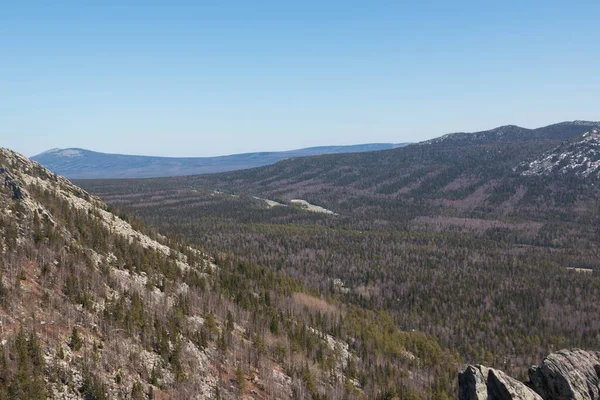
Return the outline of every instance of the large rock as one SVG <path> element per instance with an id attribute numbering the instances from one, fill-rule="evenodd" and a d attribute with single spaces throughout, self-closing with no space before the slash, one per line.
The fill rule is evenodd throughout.
<path id="1" fill-rule="evenodd" d="M 501 371 L 478 365 L 479 366 L 468 366 L 465 371 L 459 374 L 459 400 L 543 400 L 540 396 L 524 384 L 508 376 Z"/>
<path id="2" fill-rule="evenodd" d="M 487 380 L 488 400 L 541 400 L 543 398 L 523 383 L 515 379 L 510 377 L 503 372 L 499 370 L 490 369 Z"/>
<path id="3" fill-rule="evenodd" d="M 459 400 L 600 400 L 600 352 L 586 351 L 576 349 L 572 350 L 562 350 L 547 357 L 540 366 L 532 367 L 529 372 L 530 380 L 526 384 L 510 377 L 501 371 L 481 366 L 468 366 L 465 371 L 459 374 Z"/>
<path id="4" fill-rule="evenodd" d="M 575 349 L 573 350 L 562 350 L 548 356 L 540 366 L 531 368 L 529 372 L 531 386 L 546 400 L 600 400 L 600 353 Z"/>
<path id="5" fill-rule="evenodd" d="M 459 374 L 459 400 L 488 400 L 487 389 L 487 381 L 488 369 L 479 365 L 477 366 L 468 366 L 465 371 Z"/>

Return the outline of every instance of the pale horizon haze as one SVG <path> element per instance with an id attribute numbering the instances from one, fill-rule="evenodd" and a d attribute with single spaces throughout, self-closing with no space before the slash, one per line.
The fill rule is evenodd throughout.
<path id="1" fill-rule="evenodd" d="M 327 145 L 416 142 L 452 132 L 485 130 L 508 123 L 533 128 L 567 120 L 599 120 L 600 66 L 600 3 L 591 1 L 421 2 L 388 1 L 222 2 L 17 2 L 2 4 L 0 16 L 0 145 L 32 156 L 52 148 L 78 147 L 100 152 L 178 157 L 211 156 L 260 151 L 277 151 Z"/>

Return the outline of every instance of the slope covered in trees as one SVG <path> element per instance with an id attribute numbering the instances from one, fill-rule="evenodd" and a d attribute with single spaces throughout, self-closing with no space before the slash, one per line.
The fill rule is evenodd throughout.
<path id="1" fill-rule="evenodd" d="M 268 267 L 342 302 L 368 311 L 385 310 L 402 331 L 421 331 L 436 338 L 442 347 L 456 352 L 463 361 L 499 367 L 518 378 L 525 373 L 524 365 L 539 363 L 543 355 L 562 347 L 599 348 L 600 317 L 594 301 L 600 293 L 598 238 L 598 179 L 564 175 L 523 176 L 518 166 L 553 149 L 564 140 L 574 140 L 598 124 L 578 121 L 531 130 L 508 126 L 472 136 L 470 140 L 461 134 L 389 151 L 348 155 L 325 156 L 288 160 L 268 167 L 224 174 L 143 180 L 86 181 L 79 183 L 117 207 L 130 211 L 141 219 L 185 241 L 201 244 L 211 253 L 233 252 L 238 259 Z M 294 204 L 291 199 L 302 199 L 331 210 L 336 214 L 311 213 Z M 280 207 L 261 199 L 278 201 Z"/>
<path id="2" fill-rule="evenodd" d="M 0 224 L 2 257 L 0 267 L 1 371 L 0 398 L 16 399 L 71 398 L 99 399 L 118 398 L 349 398 L 376 398 L 396 395 L 402 398 L 444 398 L 455 390 L 454 374 L 460 361 L 455 353 L 443 348 L 432 334 L 399 330 L 388 313 L 341 302 L 276 271 L 226 250 L 218 251 L 213 258 L 195 246 L 162 235 L 133 218 L 114 210 L 93 196 L 16 153 L 0 149 L 0 173 L 5 184 L 0 188 Z"/>

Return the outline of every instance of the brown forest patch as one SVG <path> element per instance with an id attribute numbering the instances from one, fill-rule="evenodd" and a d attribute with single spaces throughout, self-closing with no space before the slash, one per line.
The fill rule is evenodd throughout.
<path id="1" fill-rule="evenodd" d="M 500 228 L 508 229 L 517 231 L 531 235 L 536 235 L 543 225 L 543 223 L 535 222 L 509 223 L 497 220 L 490 220 L 474 218 L 447 217 L 443 216 L 432 217 L 422 216 L 414 219 L 413 221 L 418 224 L 426 225 L 437 230 L 442 230 L 449 227 L 455 227 L 462 228 L 465 230 L 479 233 L 483 233 L 489 229 Z"/>
<path id="2" fill-rule="evenodd" d="M 328 303 L 324 300 L 304 293 L 299 293 L 297 292 L 293 294 L 292 298 L 295 304 L 298 305 L 307 307 L 310 311 L 319 311 L 322 313 L 326 312 L 329 313 L 339 313 L 340 311 L 337 307 Z"/>

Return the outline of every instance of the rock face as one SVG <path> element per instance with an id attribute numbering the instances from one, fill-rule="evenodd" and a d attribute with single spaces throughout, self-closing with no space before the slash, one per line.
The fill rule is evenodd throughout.
<path id="1" fill-rule="evenodd" d="M 573 175 L 584 178 L 593 177 L 600 177 L 600 128 L 596 127 L 587 132 L 575 140 L 564 142 L 554 149 L 545 153 L 540 157 L 528 163 L 521 164 L 521 168 L 523 168 L 522 175 L 549 175 L 553 174 L 568 175 Z"/>
<path id="2" fill-rule="evenodd" d="M 562 350 L 548 356 L 540 366 L 531 368 L 529 372 L 531 386 L 546 399 L 560 399 L 593 400 L 600 399 L 600 352 L 593 352 L 576 349 L 574 350 Z"/>
<path id="3" fill-rule="evenodd" d="M 532 367 L 529 372 L 530 380 L 526 383 L 520 382 L 508 376 L 501 371 L 481 366 L 468 366 L 465 371 L 459 374 L 459 400 L 600 400 L 600 352 L 594 352 L 575 349 L 573 350 L 562 350 L 548 356 L 540 366 Z"/>
<path id="4" fill-rule="evenodd" d="M 498 370 L 490 369 L 488 376 L 488 391 L 490 399 L 505 400 L 517 399 L 530 400 L 542 400 L 542 397 L 524 384 L 510 377 L 503 372 Z"/>
<path id="5" fill-rule="evenodd" d="M 469 366 L 463 373 L 459 374 L 459 400 L 510 400 L 514 399 L 531 400 L 543 400 L 538 394 L 524 384 L 508 376 L 501 371 L 477 365 L 479 366 Z"/>
<path id="6" fill-rule="evenodd" d="M 469 365 L 465 371 L 459 374 L 459 400 L 487 400 L 487 379 L 488 369 L 480 365 L 474 366 Z"/>

